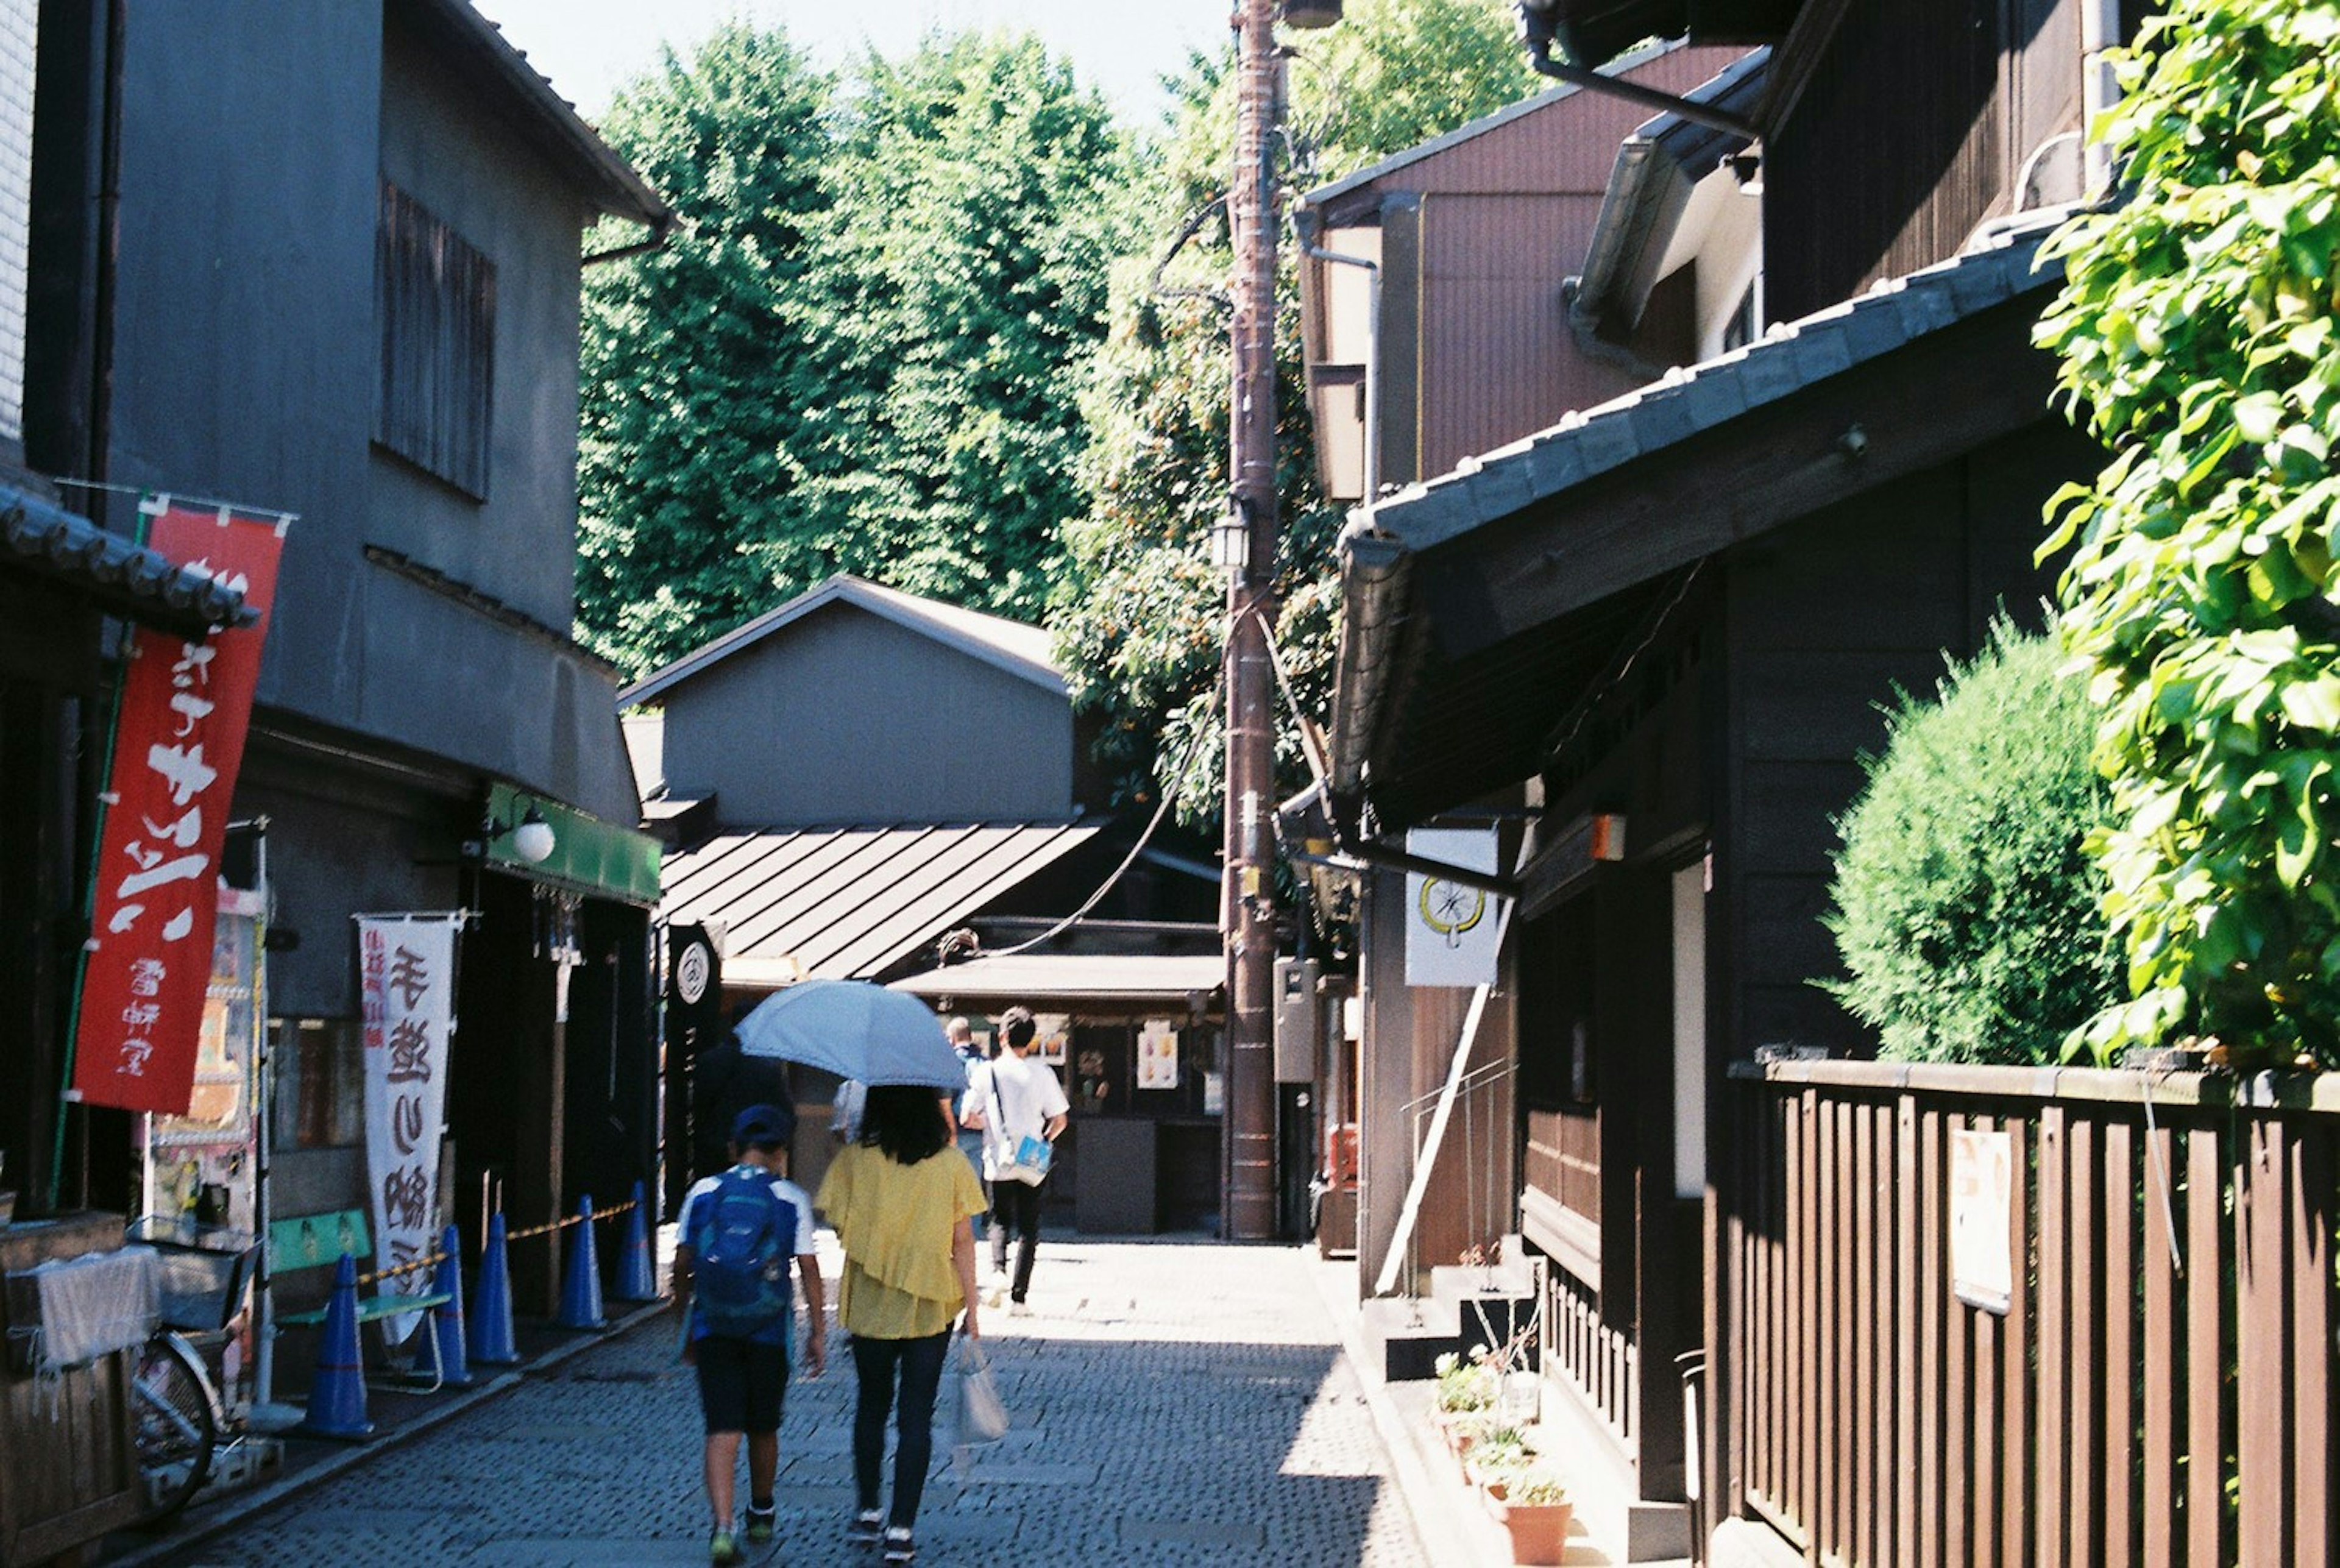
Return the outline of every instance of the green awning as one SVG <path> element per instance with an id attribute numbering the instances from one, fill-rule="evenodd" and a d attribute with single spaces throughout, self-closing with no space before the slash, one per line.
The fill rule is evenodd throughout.
<path id="1" fill-rule="evenodd" d="M 590 895 L 613 898 L 645 907 L 656 906 L 660 893 L 661 845 L 656 839 L 630 828 L 610 824 L 573 808 L 500 781 L 491 786 L 488 818 L 509 829 L 518 825 L 528 810 L 535 809 L 554 831 L 551 855 L 533 865 L 520 858 L 511 830 L 496 834 L 486 842 L 485 861 L 500 870 Z"/>

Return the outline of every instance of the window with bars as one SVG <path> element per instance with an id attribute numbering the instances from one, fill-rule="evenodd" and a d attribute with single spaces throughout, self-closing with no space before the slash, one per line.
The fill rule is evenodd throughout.
<path id="1" fill-rule="evenodd" d="M 384 181 L 377 234 L 375 284 L 379 361 L 373 436 L 375 442 L 479 501 L 487 497 L 491 422 L 496 282 L 493 263 L 411 196 Z"/>

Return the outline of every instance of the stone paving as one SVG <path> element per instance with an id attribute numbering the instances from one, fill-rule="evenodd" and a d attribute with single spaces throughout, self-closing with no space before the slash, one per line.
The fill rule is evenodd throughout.
<path id="1" fill-rule="evenodd" d="M 941 1448 L 918 1524 L 922 1564 L 1255 1563 L 1417 1568 L 1427 1562 L 1354 1371 L 1313 1276 L 1314 1252 L 1194 1243 L 1110 1243 L 1043 1240 L 1030 1318 L 986 1310 L 986 1336 L 1016 1430 L 961 1470 Z M 268 1568 L 327 1561 L 352 1568 L 690 1564 L 706 1561 L 697 1405 L 689 1373 L 676 1363 L 674 1320 L 662 1316 L 168 1559 L 172 1568 Z M 866 1566 L 875 1556 L 841 1540 L 850 1506 L 850 1357 L 838 1337 L 826 1378 L 794 1382 L 782 1429 L 779 1563 Z"/>

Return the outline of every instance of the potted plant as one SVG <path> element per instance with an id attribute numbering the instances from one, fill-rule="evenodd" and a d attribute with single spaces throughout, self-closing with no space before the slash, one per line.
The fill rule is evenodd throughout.
<path id="1" fill-rule="evenodd" d="M 1436 1383 L 1433 1416 L 1450 1447 L 1459 1454 L 1465 1444 L 1462 1434 L 1468 1427 L 1468 1420 L 1492 1409 L 1499 1388 L 1477 1362 L 1464 1362 L 1450 1352 L 1434 1362 Z"/>
<path id="2" fill-rule="evenodd" d="M 1558 1564 L 1563 1562 L 1572 1513 L 1572 1500 L 1559 1475 L 1532 1464 L 1505 1474 L 1489 1483 L 1484 1489 L 1490 1506 L 1510 1534 L 1514 1563 L 1522 1564 Z"/>
<path id="3" fill-rule="evenodd" d="M 1464 1464 L 1466 1479 L 1486 1497 L 1528 1468 L 1536 1457 L 1513 1430 L 1490 1434 L 1469 1449 Z"/>

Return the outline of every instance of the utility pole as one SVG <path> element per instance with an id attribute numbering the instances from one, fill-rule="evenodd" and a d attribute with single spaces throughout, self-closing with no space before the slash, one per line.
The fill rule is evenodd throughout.
<path id="1" fill-rule="evenodd" d="M 1274 34 L 1276 0 L 1242 0 L 1237 13 L 1239 90 L 1234 176 L 1229 213 L 1234 256 L 1230 437 L 1230 508 L 1221 561 L 1229 572 L 1225 682 L 1226 746 L 1222 926 L 1227 965 L 1224 1235 L 1231 1240 L 1272 1240 L 1278 1234 L 1276 1106 L 1271 1006 L 1275 941 L 1270 814 L 1274 810 L 1273 681 L 1268 640 L 1278 610 L 1274 586 L 1278 531 L 1275 462 L 1274 355 L 1276 199 L 1271 167 L 1281 67 Z"/>

